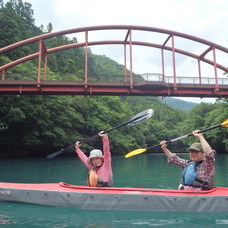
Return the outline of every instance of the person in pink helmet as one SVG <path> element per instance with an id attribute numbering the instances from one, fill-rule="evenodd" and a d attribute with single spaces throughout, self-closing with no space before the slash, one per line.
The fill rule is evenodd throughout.
<path id="1" fill-rule="evenodd" d="M 90 156 L 88 157 L 82 152 L 80 148 L 81 144 L 78 140 L 75 144 L 76 153 L 80 159 L 88 169 L 88 173 L 87 182 L 88 186 L 95 187 L 107 187 L 112 186 L 113 182 L 112 166 L 111 161 L 111 155 L 110 150 L 109 139 L 107 135 L 102 130 L 99 134 L 99 135 L 102 139 L 103 145 L 103 154 L 101 150 L 95 149 L 90 152 Z"/>
<path id="2" fill-rule="evenodd" d="M 170 151 L 167 147 L 166 141 L 160 142 L 161 147 L 168 159 L 168 164 L 175 164 L 183 169 L 181 182 L 178 189 L 183 190 L 208 190 L 214 187 L 215 163 L 215 156 L 216 152 L 213 150 L 204 137 L 198 130 L 193 131 L 193 135 L 198 138 L 200 142 L 196 142 L 191 145 L 188 150 L 190 156 L 190 160 L 183 159 L 178 156 Z"/>

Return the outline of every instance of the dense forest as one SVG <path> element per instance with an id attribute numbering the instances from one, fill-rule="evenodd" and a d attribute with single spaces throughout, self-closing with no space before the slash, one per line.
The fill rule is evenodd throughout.
<path id="1" fill-rule="evenodd" d="M 0 158 L 37 157 L 43 157 L 62 148 L 65 148 L 77 141 L 95 135 L 102 130 L 106 130 L 128 120 L 139 112 L 148 109 L 154 109 L 154 114 L 149 120 L 134 126 L 127 126 L 109 133 L 112 154 L 125 154 L 132 150 L 157 144 L 162 140 L 166 140 L 190 133 L 196 129 L 204 128 L 219 124 L 228 118 L 228 99 L 218 99 L 215 104 L 202 103 L 197 105 L 188 111 L 174 109 L 163 102 L 157 97 L 142 97 L 80 96 L 45 96 L 39 95 L 35 96 L 21 95 L 1 95 L 0 100 Z M 43 33 L 52 32 L 52 23 L 48 23 L 45 29 L 43 25 L 36 27 L 31 4 L 20 0 L 10 0 L 6 2 L 0 0 L 0 48 L 11 44 Z M 48 66 L 48 72 L 52 79 L 61 79 L 62 75 L 79 79 L 84 72 L 84 52 L 82 48 L 77 48 L 50 55 Z M 94 55 L 90 50 L 88 64 L 88 73 L 94 75 L 119 75 L 124 67 L 105 56 Z M 223 127 L 212 130 L 205 133 L 207 139 L 219 153 L 228 153 L 228 129 Z M 29 75 L 37 72 L 37 61 L 30 61 L 9 69 L 11 79 L 31 79 Z M 0 56 L 0 66 L 28 54 L 38 47 L 31 45 L 8 52 Z M 170 148 L 173 152 L 185 152 L 189 144 L 195 140 L 192 136 L 184 140 L 173 143 Z M 57 44 L 67 44 L 77 42 L 77 38 L 69 38 L 64 35 L 47 40 L 46 46 Z M 84 144 L 82 149 L 89 151 L 93 147 L 101 147 L 99 138 Z M 161 151 L 158 147 L 156 151 Z"/>

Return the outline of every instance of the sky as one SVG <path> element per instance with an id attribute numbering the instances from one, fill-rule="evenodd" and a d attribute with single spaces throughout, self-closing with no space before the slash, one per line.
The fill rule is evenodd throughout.
<path id="1" fill-rule="evenodd" d="M 228 41 L 228 0 L 164 0 L 142 0 L 138 1 L 128 0 L 116 0 L 114 1 L 102 0 L 26 0 L 26 2 L 30 2 L 34 11 L 35 24 L 38 26 L 43 25 L 45 29 L 50 21 L 53 27 L 53 31 L 57 31 L 74 28 L 102 25 L 132 25 L 154 27 L 171 30 L 182 33 L 184 33 L 204 39 L 218 44 L 227 47 Z M 135 50 L 136 56 L 133 60 L 133 72 L 138 73 L 150 73 L 150 51 L 145 49 Z M 122 49 L 107 47 L 102 47 L 91 48 L 93 53 L 107 56 L 122 64 Z M 191 74 L 191 65 L 187 65 L 187 60 L 181 59 L 179 63 L 180 69 L 185 72 Z M 198 98 L 178 98 L 199 103 L 202 102 L 215 102 L 213 98 L 202 99 Z M 196 49 L 200 47 L 189 45 L 189 49 Z M 102 40 L 105 38 L 98 37 Z M 80 37 L 76 38 L 80 41 Z M 111 32 L 109 35 L 112 36 Z"/>

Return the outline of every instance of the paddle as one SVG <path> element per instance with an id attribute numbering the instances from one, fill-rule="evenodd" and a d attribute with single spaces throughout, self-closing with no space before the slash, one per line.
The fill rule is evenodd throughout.
<path id="1" fill-rule="evenodd" d="M 108 130 L 104 131 L 104 133 L 107 133 L 121 127 L 128 125 L 135 125 L 140 123 L 150 118 L 154 113 L 153 109 L 149 109 L 141 112 L 136 115 L 129 120 L 112 128 Z M 75 146 L 76 145 L 72 145 L 68 147 L 59 151 L 52 153 L 47 156 L 47 158 L 53 158 L 59 155 L 64 153 Z M 93 136 L 92 136 L 84 140 L 80 141 L 81 144 L 89 141 L 99 136 L 98 134 Z"/>
<path id="2" fill-rule="evenodd" d="M 148 147 L 144 149 L 137 149 L 133 151 L 132 151 L 125 155 L 125 158 L 128 158 L 145 152 L 149 149 L 157 147 L 161 146 L 159 145 L 161 144 L 156 144 L 158 145 L 155 145 Z M 200 130 L 199 132 L 201 133 L 212 129 L 217 128 L 222 126 L 223 127 L 228 127 L 228 119 L 226 119 L 223 123 L 204 129 Z M 169 140 L 166 142 L 167 144 L 173 142 L 189 137 L 194 135 L 192 134 L 193 133 L 189 134 L 179 137 Z"/>

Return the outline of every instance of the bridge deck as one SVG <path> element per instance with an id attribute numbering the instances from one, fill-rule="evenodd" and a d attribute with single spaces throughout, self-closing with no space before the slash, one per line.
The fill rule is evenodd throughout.
<path id="1" fill-rule="evenodd" d="M 123 96 L 129 96 L 127 95 L 136 96 L 178 96 L 201 97 L 228 98 L 228 84 L 223 84 L 216 88 L 215 85 L 207 84 L 199 84 L 181 83 L 176 86 L 172 83 L 161 82 L 155 81 L 147 81 L 135 82 L 132 86 L 127 82 L 89 82 L 86 84 L 81 81 L 51 81 L 41 80 L 39 84 L 37 81 L 31 80 L 0 80 L 0 94 L 17 94 L 52 95 L 100 95 Z"/>

